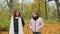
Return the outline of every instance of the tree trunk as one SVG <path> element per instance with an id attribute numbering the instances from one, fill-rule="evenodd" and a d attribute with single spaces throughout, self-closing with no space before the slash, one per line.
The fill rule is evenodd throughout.
<path id="1" fill-rule="evenodd" d="M 14 0 L 9 0 L 9 3 L 8 0 L 7 1 L 7 6 L 8 4 L 9 10 L 12 10 L 13 8 L 13 3 L 12 5 L 13 1 Z"/>
<path id="2" fill-rule="evenodd" d="M 38 0 L 38 10 L 40 13 L 40 0 Z"/>
<path id="3" fill-rule="evenodd" d="M 47 11 L 47 7 L 46 0 L 45 1 L 45 7 L 46 19 L 48 19 Z"/>
<path id="4" fill-rule="evenodd" d="M 59 4 L 58 0 L 55 0 L 57 8 L 58 13 L 58 17 L 60 20 L 60 13 L 59 8 Z"/>

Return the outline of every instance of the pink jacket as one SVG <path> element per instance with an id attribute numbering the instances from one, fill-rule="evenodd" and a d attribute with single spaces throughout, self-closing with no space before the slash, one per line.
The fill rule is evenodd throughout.
<path id="1" fill-rule="evenodd" d="M 39 17 L 36 21 L 34 19 L 33 21 L 33 17 L 30 21 L 30 28 L 31 28 L 33 32 L 41 32 L 42 30 L 42 26 L 43 28 L 44 23 L 42 19 L 42 18 Z"/>

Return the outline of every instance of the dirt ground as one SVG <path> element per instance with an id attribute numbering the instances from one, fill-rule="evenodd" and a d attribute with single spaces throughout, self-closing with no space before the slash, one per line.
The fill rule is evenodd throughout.
<path id="1" fill-rule="evenodd" d="M 42 30 L 42 34 L 60 34 L 60 24 L 58 23 L 46 23 L 43 28 Z M 32 32 L 30 28 L 29 29 L 29 24 L 26 24 L 24 27 L 24 34 L 32 34 Z M 4 32 L 0 32 L 0 34 L 8 34 L 8 31 L 2 31 Z"/>

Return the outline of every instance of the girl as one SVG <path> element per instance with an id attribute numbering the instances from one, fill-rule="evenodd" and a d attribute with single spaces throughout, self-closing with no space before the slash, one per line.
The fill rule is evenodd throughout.
<path id="1" fill-rule="evenodd" d="M 23 27 L 25 24 L 23 19 L 22 19 L 19 11 L 15 10 L 14 12 L 14 16 L 11 17 L 11 22 L 10 27 L 9 34 L 23 34 Z"/>
<path id="2" fill-rule="evenodd" d="M 34 34 L 41 34 L 42 28 L 44 24 L 44 23 L 41 17 L 40 18 L 38 12 L 34 12 L 32 15 L 32 17 L 30 21 L 30 28 L 32 29 L 33 33 Z"/>

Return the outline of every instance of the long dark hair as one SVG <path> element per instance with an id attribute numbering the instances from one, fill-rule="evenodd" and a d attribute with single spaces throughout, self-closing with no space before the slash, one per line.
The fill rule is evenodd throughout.
<path id="1" fill-rule="evenodd" d="M 18 10 L 15 10 L 14 11 L 14 18 L 17 17 L 19 17 L 21 16 L 19 11 Z M 17 13 L 17 11 L 18 11 L 19 14 L 18 16 L 16 15 Z"/>

